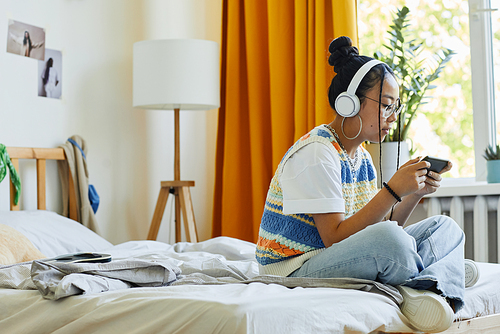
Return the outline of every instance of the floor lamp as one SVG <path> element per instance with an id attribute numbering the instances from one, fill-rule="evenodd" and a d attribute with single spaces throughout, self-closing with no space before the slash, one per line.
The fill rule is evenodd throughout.
<path id="1" fill-rule="evenodd" d="M 181 237 L 180 218 L 182 209 L 187 242 L 197 242 L 197 234 L 190 192 L 190 187 L 194 187 L 194 181 L 182 181 L 180 177 L 180 151 L 179 126 L 180 110 L 207 110 L 218 108 L 220 103 L 219 54 L 219 48 L 217 43 L 212 41 L 192 39 L 167 39 L 163 40 L 151 40 L 134 43 L 133 54 L 133 107 L 147 109 L 174 110 L 175 147 L 174 154 L 174 181 L 161 181 L 161 187 L 148 235 L 148 240 L 156 240 L 159 229 L 169 194 L 175 194 L 175 226 L 176 242 L 180 241 Z"/>

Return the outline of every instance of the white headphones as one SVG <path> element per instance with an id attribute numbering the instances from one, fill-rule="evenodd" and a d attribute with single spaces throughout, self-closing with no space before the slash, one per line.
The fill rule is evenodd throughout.
<path id="1" fill-rule="evenodd" d="M 360 83 L 364 77 L 370 70 L 370 69 L 379 64 L 384 63 L 374 59 L 364 64 L 356 73 L 352 79 L 350 83 L 346 92 L 339 94 L 335 101 L 335 109 L 338 114 L 343 117 L 353 117 L 357 115 L 360 109 L 360 103 L 359 99 L 355 94 L 358 87 Z"/>

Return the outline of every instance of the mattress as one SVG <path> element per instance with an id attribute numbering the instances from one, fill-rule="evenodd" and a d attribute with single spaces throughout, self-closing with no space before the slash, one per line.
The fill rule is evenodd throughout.
<path id="1" fill-rule="evenodd" d="M 265 284 L 256 282 L 251 284 L 187 285 L 160 287 L 134 288 L 68 297 L 56 301 L 44 299 L 37 290 L 0 289 L 0 330 L 7 333 L 194 333 L 367 333 L 375 331 L 392 332 L 412 332 L 394 300 L 384 295 L 355 289 L 286 287 L 278 284 Z M 235 268 L 249 277 L 258 276 L 258 268 L 254 256 L 255 244 L 227 237 L 220 237 L 194 244 L 180 242 L 173 245 L 152 241 L 131 241 L 102 250 L 116 259 L 132 257 L 167 257 L 175 259 L 182 270 L 207 270 L 216 261 Z M 458 320 L 496 313 L 500 313 L 500 294 L 496 283 L 500 274 L 500 266 L 495 264 L 478 263 L 482 275 L 474 287 L 466 289 L 465 308 L 456 315 Z"/>

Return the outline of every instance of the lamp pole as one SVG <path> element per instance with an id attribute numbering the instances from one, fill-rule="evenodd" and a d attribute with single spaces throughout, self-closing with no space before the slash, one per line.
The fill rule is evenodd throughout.
<path id="1" fill-rule="evenodd" d="M 180 181 L 180 119 L 180 108 L 174 108 L 174 126 L 175 136 L 174 143 L 175 147 L 174 156 L 174 181 Z M 179 197 L 179 187 L 174 187 L 175 205 L 175 235 L 176 241 L 181 241 L 181 207 Z"/>

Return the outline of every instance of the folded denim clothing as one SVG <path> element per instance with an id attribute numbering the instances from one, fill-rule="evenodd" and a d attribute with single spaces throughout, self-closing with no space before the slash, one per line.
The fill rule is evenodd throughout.
<path id="1" fill-rule="evenodd" d="M 83 293 L 88 294 L 127 288 L 140 286 L 149 287 L 166 286 L 176 280 L 181 270 L 169 260 L 149 260 L 132 258 L 102 263 L 74 263 L 34 261 L 31 268 L 31 279 L 44 298 L 56 300 L 65 297 Z"/>

